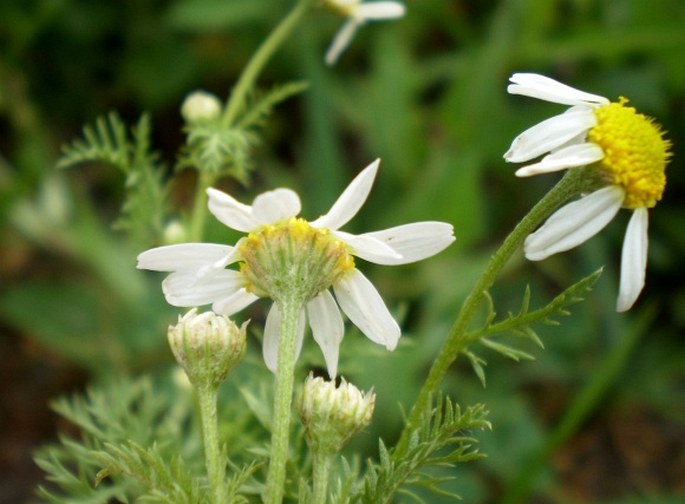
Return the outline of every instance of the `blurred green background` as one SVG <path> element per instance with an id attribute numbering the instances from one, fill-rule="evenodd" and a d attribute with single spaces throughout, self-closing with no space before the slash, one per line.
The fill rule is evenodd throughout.
<path id="1" fill-rule="evenodd" d="M 463 299 L 493 251 L 516 222 L 556 182 L 556 174 L 518 180 L 501 158 L 515 134 L 564 107 L 505 94 L 507 79 L 515 71 L 535 71 L 615 100 L 620 94 L 663 125 L 674 145 L 664 200 L 650 213 L 650 253 L 646 288 L 633 310 L 621 316 L 614 312 L 621 244 L 628 215 L 624 211 L 604 232 L 576 250 L 534 264 L 515 257 L 492 292 L 499 314 L 516 311 L 528 283 L 538 306 L 604 264 L 604 272 L 592 293 L 560 327 L 539 328 L 546 350 L 534 350 L 536 361 L 516 363 L 488 353 L 487 388 L 483 388 L 464 359 L 458 362 L 444 387 L 461 404 L 487 402 L 494 430 L 479 435 L 486 459 L 444 472 L 458 477 L 451 487 L 468 502 L 595 503 L 682 502 L 685 497 L 685 272 L 685 213 L 681 147 L 685 142 L 685 4 L 682 0 L 408 0 L 405 19 L 363 26 L 335 68 L 323 65 L 324 50 L 342 21 L 325 12 L 314 12 L 269 65 L 259 81 L 265 87 L 300 78 L 310 82 L 309 90 L 276 109 L 254 154 L 254 171 L 249 188 L 228 180 L 221 187 L 247 203 L 260 191 L 280 184 L 295 188 L 302 194 L 305 218 L 324 213 L 350 179 L 376 157 L 382 158 L 381 172 L 367 205 L 346 229 L 361 232 L 429 218 L 453 223 L 458 240 L 448 251 L 421 264 L 391 268 L 362 264 L 402 323 L 405 335 L 398 350 L 390 355 L 350 329 L 342 347 L 340 370 L 347 379 L 379 394 L 374 423 L 355 445 L 372 457 L 378 434 L 391 444 L 401 425 L 401 407 L 408 408 Z M 225 97 L 251 54 L 292 3 L 273 0 L 5 0 L 0 5 L 0 432 L 0 502 L 27 502 L 41 475 L 31 460 L 31 451 L 67 427 L 47 408 L 48 399 L 110 376 L 168 369 L 172 361 L 163 332 L 178 312 L 165 305 L 159 287 L 162 276 L 135 271 L 135 254 L 157 242 L 135 243 L 114 227 L 124 191 L 123 177 L 113 169 L 90 166 L 56 171 L 61 145 L 79 135 L 83 125 L 114 109 L 131 124 L 146 110 L 151 116 L 155 149 L 170 176 L 183 139 L 179 107 L 187 92 L 201 88 Z M 171 206 L 187 210 L 195 177 L 183 171 L 171 187 Z M 309 340 L 301 368 L 323 363 L 318 350 Z M 210 240 L 225 241 L 224 228 L 212 223 Z M 264 304 L 243 316 L 263 317 Z"/>

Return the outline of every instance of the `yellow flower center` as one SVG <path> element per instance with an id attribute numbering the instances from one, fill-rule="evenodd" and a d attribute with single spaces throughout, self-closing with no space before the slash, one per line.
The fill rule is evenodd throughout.
<path id="1" fill-rule="evenodd" d="M 336 283 L 342 274 L 354 268 L 354 260 L 345 243 L 336 238 L 326 229 L 313 228 L 306 220 L 299 218 L 292 218 L 276 224 L 264 226 L 248 235 L 240 244 L 240 252 L 243 259 L 240 265 L 241 271 L 248 280 L 248 289 L 257 295 L 268 297 L 276 300 L 294 296 L 305 302 Z"/>
<path id="2" fill-rule="evenodd" d="M 663 131 L 651 118 L 636 112 L 635 108 L 626 106 L 628 99 L 621 97 L 618 102 L 614 102 L 594 110 L 598 124 L 589 131 L 588 139 L 602 148 L 606 156 L 599 162 L 610 183 L 622 187 L 626 194 L 623 206 L 632 209 L 643 207 L 652 208 L 661 198 L 666 184 L 665 168 L 671 154 L 669 150 L 671 145 L 669 141 L 663 138 Z"/>

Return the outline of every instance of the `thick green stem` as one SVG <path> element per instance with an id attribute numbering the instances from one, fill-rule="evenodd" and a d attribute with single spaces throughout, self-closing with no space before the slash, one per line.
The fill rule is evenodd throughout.
<path id="1" fill-rule="evenodd" d="M 292 400 L 296 354 L 296 345 L 299 316 L 303 306 L 301 302 L 296 302 L 292 300 L 286 300 L 277 304 L 281 314 L 281 328 L 278 352 L 277 367 L 275 378 L 275 390 L 270 460 L 266 485 L 264 500 L 267 504 L 277 504 L 282 501 L 286 474 L 286 464 L 288 456 L 290 426 L 292 413 Z"/>
<path id="2" fill-rule="evenodd" d="M 205 461 L 208 477 L 212 490 L 213 500 L 214 504 L 224 504 L 226 501 L 225 468 L 225 462 L 222 457 L 219 443 L 217 409 L 217 388 L 213 387 L 198 387 L 197 389 L 202 427 L 203 442 L 205 455 Z"/>
<path id="3" fill-rule="evenodd" d="M 446 341 L 433 364 L 413 406 L 397 446 L 398 451 L 406 449 L 411 433 L 417 428 L 437 389 L 449 368 L 468 343 L 467 330 L 486 292 L 493 284 L 498 274 L 516 250 L 521 246 L 527 235 L 534 231 L 540 223 L 564 203 L 581 192 L 590 188 L 595 182 L 583 169 L 571 169 L 565 175 L 531 210 L 512 231 L 492 257 L 485 270 L 464 302 L 458 316 L 449 333 Z"/>
<path id="4" fill-rule="evenodd" d="M 327 492 L 332 460 L 332 456 L 329 454 L 321 450 L 316 450 L 313 454 L 313 487 L 312 504 L 326 504 L 327 500 Z"/>
<path id="5" fill-rule="evenodd" d="M 314 0 L 299 0 L 295 6 L 261 45 L 252 57 L 243 71 L 230 96 L 223 118 L 223 124 L 228 127 L 234 123 L 244 104 L 246 99 L 263 67 L 292 32 L 312 4 Z"/>

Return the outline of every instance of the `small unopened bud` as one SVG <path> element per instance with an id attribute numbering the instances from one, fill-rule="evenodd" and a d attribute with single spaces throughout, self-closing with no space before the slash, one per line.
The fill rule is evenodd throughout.
<path id="1" fill-rule="evenodd" d="M 228 374 L 238 363 L 243 357 L 246 347 L 246 323 L 239 327 L 227 317 L 218 315 L 211 311 L 200 314 L 194 309 L 182 316 L 175 326 L 170 326 L 168 332 L 168 338 L 171 349 L 177 361 L 184 369 L 191 383 L 197 388 L 217 387 L 224 381 Z"/>
<path id="2" fill-rule="evenodd" d="M 221 114 L 222 104 L 220 100 L 213 94 L 203 91 L 195 91 L 186 97 L 181 108 L 181 112 L 182 116 L 187 122 L 192 123 L 216 119 Z"/>
<path id="3" fill-rule="evenodd" d="M 305 428 L 305 437 L 311 449 L 331 455 L 337 453 L 352 436 L 368 425 L 371 419 L 375 403 L 375 396 L 374 392 L 363 393 L 352 384 L 347 382 L 343 379 L 337 388 L 333 381 L 326 381 L 320 377 L 315 378 L 310 374 L 306 380 L 298 404 L 299 413 Z"/>

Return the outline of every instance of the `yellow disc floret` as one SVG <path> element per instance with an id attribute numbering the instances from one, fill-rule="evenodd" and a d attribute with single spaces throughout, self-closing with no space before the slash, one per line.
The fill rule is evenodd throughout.
<path id="1" fill-rule="evenodd" d="M 276 224 L 264 226 L 250 233 L 240 244 L 240 252 L 243 259 L 240 266 L 248 281 L 248 289 L 257 295 L 269 297 L 276 300 L 295 295 L 305 302 L 333 285 L 343 273 L 354 268 L 354 261 L 345 243 L 337 239 L 326 229 L 313 228 L 305 219 L 292 218 Z"/>
<path id="2" fill-rule="evenodd" d="M 621 97 L 618 102 L 599 107 L 594 112 L 597 118 L 597 125 L 588 132 L 588 140 L 598 145 L 603 149 L 605 156 L 599 163 L 610 183 L 621 187 L 626 193 L 624 206 L 631 209 L 642 207 L 652 208 L 661 199 L 666 180 L 665 168 L 670 156 L 670 142 L 663 138 L 663 131 L 651 118 L 636 112 L 635 108 L 626 106 L 628 99 Z"/>

